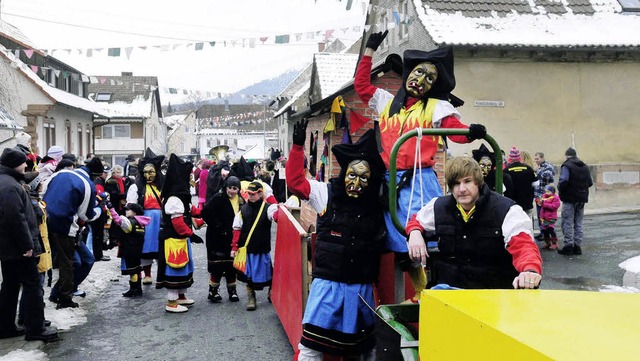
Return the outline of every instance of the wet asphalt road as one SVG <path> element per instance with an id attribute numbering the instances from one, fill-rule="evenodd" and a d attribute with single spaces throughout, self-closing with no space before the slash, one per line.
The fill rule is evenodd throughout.
<path id="1" fill-rule="evenodd" d="M 156 290 L 154 286 L 143 286 L 143 298 L 126 299 L 120 294 L 128 289 L 128 277 L 120 276 L 118 282 L 112 282 L 98 301 L 89 307 L 86 324 L 74 327 L 61 335 L 63 341 L 44 345 L 43 350 L 51 360 L 203 360 L 291 360 L 293 351 L 272 305 L 267 299 L 267 291 L 257 291 L 257 311 L 246 311 L 246 291 L 243 283 L 238 283 L 238 292 L 241 302 L 229 303 L 225 286 L 221 287 L 222 303 L 214 304 L 207 300 L 209 274 L 206 268 L 206 250 L 204 244 L 196 244 L 193 248 L 195 266 L 194 283 L 186 294 L 197 302 L 184 314 L 165 313 L 166 289 Z M 204 239 L 205 228 L 196 232 Z M 155 263 L 151 269 L 155 275 Z"/>
<path id="2" fill-rule="evenodd" d="M 225 299 L 222 304 L 212 304 L 207 301 L 208 274 L 206 270 L 205 245 L 194 245 L 195 271 L 195 283 L 189 290 L 189 296 L 197 301 L 187 314 L 169 314 L 164 311 L 165 291 L 145 286 L 143 298 L 128 300 L 120 296 L 127 288 L 125 277 L 119 277 L 119 282 L 112 282 L 98 302 L 90 306 L 87 323 L 73 328 L 60 336 L 64 341 L 42 346 L 51 360 L 239 360 L 292 360 L 292 350 L 272 305 L 267 300 L 266 291 L 257 292 L 258 310 L 251 312 L 245 311 L 246 293 L 244 287 L 238 287 L 241 303 L 229 303 L 226 298 L 226 289 L 221 293 Z M 617 265 L 625 260 L 640 255 L 640 214 L 633 212 L 585 216 L 585 237 L 582 256 L 566 257 L 551 251 L 542 251 L 544 263 L 543 289 L 587 290 L 596 291 L 607 285 L 621 286 L 624 272 Z M 558 222 L 557 230 L 561 237 L 561 228 Z M 198 234 L 204 237 L 204 229 Z"/>

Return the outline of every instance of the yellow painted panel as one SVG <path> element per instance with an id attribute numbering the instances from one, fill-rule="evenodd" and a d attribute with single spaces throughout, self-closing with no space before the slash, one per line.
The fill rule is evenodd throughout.
<path id="1" fill-rule="evenodd" d="M 640 294 L 601 293 L 597 292 L 541 290 L 530 291 L 518 290 L 427 290 L 421 294 L 420 321 L 420 360 L 639 360 L 638 338 L 640 334 Z"/>

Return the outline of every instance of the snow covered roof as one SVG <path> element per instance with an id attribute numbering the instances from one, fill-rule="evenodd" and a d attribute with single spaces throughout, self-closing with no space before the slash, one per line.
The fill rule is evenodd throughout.
<path id="1" fill-rule="evenodd" d="M 314 56 L 321 94 L 320 97 L 324 98 L 334 93 L 342 87 L 347 82 L 353 79 L 359 55 L 358 54 L 324 53 L 316 53 Z"/>
<path id="2" fill-rule="evenodd" d="M 275 118 L 281 115 L 293 104 L 303 95 L 309 90 L 310 86 L 310 81 L 308 81 L 300 88 L 299 88 L 289 101 L 275 113 L 273 117 Z"/>
<path id="3" fill-rule="evenodd" d="M 104 109 L 97 103 L 87 99 L 51 86 L 43 80 L 39 78 L 37 74 L 33 72 L 31 68 L 15 57 L 13 53 L 7 51 L 4 47 L 0 46 L 0 55 L 4 57 L 14 65 L 17 70 L 28 78 L 50 98 L 55 103 L 61 103 L 71 107 L 75 108 L 103 116 L 108 116 Z"/>
<path id="4" fill-rule="evenodd" d="M 5 37 L 27 48 L 32 49 L 38 51 L 35 45 L 17 28 L 12 25 L 1 19 L 0 20 L 0 34 Z"/>
<path id="5" fill-rule="evenodd" d="M 107 77 L 97 76 L 98 79 L 109 78 L 102 83 L 95 83 L 89 84 L 89 92 L 94 98 L 98 94 L 108 94 L 108 100 L 103 102 L 98 101 L 104 108 L 111 118 L 144 118 L 150 118 L 152 114 L 154 98 L 154 94 L 158 86 L 158 79 L 154 76 L 139 76 L 125 75 L 123 76 L 111 76 Z"/>
<path id="6" fill-rule="evenodd" d="M 0 129 L 5 130 L 21 130 L 24 128 L 19 124 L 17 123 L 12 115 L 4 108 L 0 105 Z"/>
<path id="7" fill-rule="evenodd" d="M 640 13 L 624 12 L 618 0 L 452 0 L 448 1 L 432 0 L 413 0 L 420 20 L 437 45 L 522 47 L 601 48 L 627 48 L 640 46 Z"/>

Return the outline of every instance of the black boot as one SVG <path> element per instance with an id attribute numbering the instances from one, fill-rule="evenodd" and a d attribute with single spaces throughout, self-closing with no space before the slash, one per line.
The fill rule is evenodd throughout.
<path id="1" fill-rule="evenodd" d="M 558 252 L 559 254 L 569 256 L 574 254 L 574 246 L 572 245 L 564 245 L 563 248 L 558 250 Z"/>
<path id="2" fill-rule="evenodd" d="M 123 296 L 128 298 L 131 297 L 137 297 L 142 296 L 142 292 L 141 281 L 139 278 L 136 282 L 129 281 L 130 289 L 126 292 L 122 294 Z"/>
<path id="3" fill-rule="evenodd" d="M 219 293 L 219 284 L 215 285 L 209 285 L 209 289 L 208 298 L 211 302 L 216 303 L 218 303 L 222 301 L 222 297 Z"/>
<path id="4" fill-rule="evenodd" d="M 234 284 L 232 285 L 228 285 L 227 288 L 230 302 L 238 302 L 239 300 L 236 289 L 236 285 Z"/>

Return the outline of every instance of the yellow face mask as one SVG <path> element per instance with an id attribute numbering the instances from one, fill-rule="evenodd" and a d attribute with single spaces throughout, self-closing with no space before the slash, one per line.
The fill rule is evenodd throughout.
<path id="1" fill-rule="evenodd" d="M 369 163 L 363 160 L 355 160 L 348 164 L 344 179 L 346 192 L 349 197 L 357 198 L 361 196 L 365 189 L 369 186 L 369 182 L 371 177 L 371 171 Z"/>
<path id="2" fill-rule="evenodd" d="M 408 76 L 405 85 L 405 90 L 411 97 L 420 98 L 430 90 L 438 77 L 438 72 L 436 66 L 428 62 L 424 62 L 417 65 L 414 68 Z"/>
<path id="3" fill-rule="evenodd" d="M 143 175 L 145 179 L 148 184 L 153 183 L 156 178 L 156 171 L 153 165 L 151 164 L 146 164 L 143 169 Z"/>

